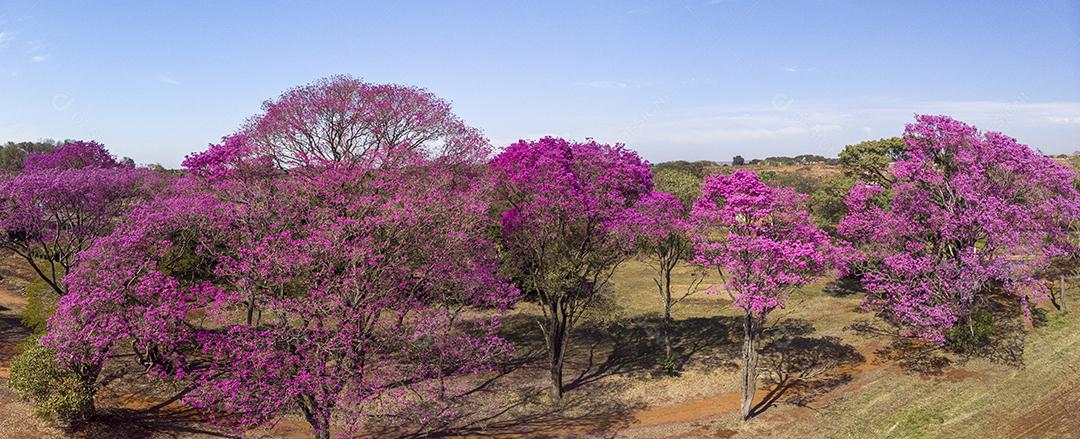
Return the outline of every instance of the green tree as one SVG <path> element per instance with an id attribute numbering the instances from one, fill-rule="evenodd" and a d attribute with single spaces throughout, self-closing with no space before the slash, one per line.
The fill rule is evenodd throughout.
<path id="1" fill-rule="evenodd" d="M 892 137 L 875 140 L 870 140 L 851 145 L 847 145 L 839 155 L 839 162 L 845 174 L 851 177 L 880 185 L 884 187 L 890 186 L 893 180 L 888 170 L 889 166 L 896 160 L 904 157 L 907 148 L 902 138 L 898 137 Z"/>
<path id="2" fill-rule="evenodd" d="M 653 176 L 654 186 L 656 190 L 672 194 L 682 204 L 685 209 L 689 210 L 694 200 L 700 195 L 703 178 L 684 171 L 669 168 L 656 170 Z"/>
<path id="3" fill-rule="evenodd" d="M 654 173 L 664 170 L 675 170 L 685 172 L 702 179 L 706 176 L 715 172 L 722 166 L 717 163 L 712 161 L 702 160 L 690 162 L 683 160 L 671 161 L 654 164 L 650 167 Z"/>
<path id="4" fill-rule="evenodd" d="M 45 139 L 37 142 L 8 142 L 0 148 L 0 173 L 9 174 L 13 174 L 17 173 L 22 169 L 24 160 L 31 154 L 51 152 L 59 146 L 67 142 L 57 142 L 51 139 Z"/>
<path id="5" fill-rule="evenodd" d="M 746 162 L 744 158 L 740 155 L 736 155 L 733 159 L 732 161 L 732 165 L 735 166 L 742 166 L 746 164 Z"/>
<path id="6" fill-rule="evenodd" d="M 839 222 L 847 211 L 844 200 L 856 181 L 853 177 L 838 175 L 826 179 L 810 194 L 809 205 L 810 211 L 815 222 L 819 227 L 832 233 Z"/>

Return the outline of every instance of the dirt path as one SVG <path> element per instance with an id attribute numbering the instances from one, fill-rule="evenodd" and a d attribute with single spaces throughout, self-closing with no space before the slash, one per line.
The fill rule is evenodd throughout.
<path id="1" fill-rule="evenodd" d="M 10 372 L 10 361 L 17 353 L 17 346 L 25 340 L 30 335 L 30 331 L 21 325 L 16 309 L 10 307 L 6 304 L 0 303 L 0 379 L 7 379 Z M 0 300 L 9 298 L 8 293 L 4 291 L 0 290 Z"/>
<path id="2" fill-rule="evenodd" d="M 17 352 L 17 346 L 30 336 L 31 331 L 23 326 L 20 321 L 19 314 L 27 305 L 27 300 L 18 292 L 24 290 L 32 275 L 28 269 L 19 269 L 25 266 L 24 262 L 13 255 L 0 256 L 0 379 L 6 380 L 10 372 L 10 361 Z"/>
<path id="3" fill-rule="evenodd" d="M 692 401 L 676 405 L 652 408 L 641 411 L 634 414 L 635 421 L 630 425 L 630 429 L 660 426 L 668 424 L 691 422 L 734 413 L 739 409 L 741 401 L 741 395 L 737 393 L 726 393 L 716 397 Z M 768 389 L 759 389 L 755 394 L 755 401 L 761 401 L 768 393 Z"/>
<path id="4" fill-rule="evenodd" d="M 26 299 L 13 291 L 14 286 L 20 283 L 21 279 L 13 278 L 14 272 L 9 269 L 2 269 L 0 273 L 0 379 L 6 380 L 10 371 L 10 361 L 17 352 L 17 346 L 29 336 L 31 331 L 20 324 L 19 314 L 27 304 Z"/>
<path id="5" fill-rule="evenodd" d="M 20 324 L 19 314 L 25 307 L 27 303 L 26 299 L 15 292 L 15 289 L 24 287 L 28 279 L 7 260 L 0 260 L 0 414 L 0 438 L 22 439 L 63 437 L 62 433 L 34 417 L 32 407 L 27 403 L 18 399 L 7 387 L 6 382 L 10 372 L 11 359 L 17 354 L 17 346 L 29 337 L 31 331 Z"/>

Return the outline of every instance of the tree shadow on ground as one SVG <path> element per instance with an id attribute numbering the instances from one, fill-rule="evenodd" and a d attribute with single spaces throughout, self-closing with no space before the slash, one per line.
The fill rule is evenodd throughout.
<path id="1" fill-rule="evenodd" d="M 31 331 L 27 328 L 21 325 L 19 318 L 15 316 L 6 314 L 0 315 L 0 362 L 8 363 L 18 352 L 18 345 L 22 343 L 31 335 Z"/>
<path id="2" fill-rule="evenodd" d="M 579 379 L 573 381 L 575 387 L 612 375 L 647 377 L 654 378 L 669 373 L 658 368 L 665 360 L 661 334 L 662 320 L 658 317 L 647 316 L 635 320 L 630 324 L 603 329 L 591 328 L 588 334 L 593 343 L 607 339 L 611 347 L 610 352 L 603 362 L 596 365 L 590 362 L 576 364 L 582 370 Z M 672 321 L 670 328 L 674 361 L 673 371 L 677 373 L 691 367 L 706 369 L 738 369 L 741 356 L 743 323 L 741 317 L 731 316 L 704 317 Z M 811 334 L 815 330 L 809 321 L 801 319 L 781 319 L 765 328 L 762 337 L 767 339 Z"/>
<path id="3" fill-rule="evenodd" d="M 875 351 L 875 355 L 885 360 L 893 362 L 908 372 L 926 376 L 938 376 L 943 375 L 944 369 L 952 364 L 952 360 L 946 356 L 948 352 L 933 344 L 914 337 L 901 335 L 898 329 L 877 321 L 865 320 L 849 325 L 847 329 L 866 336 L 886 337 L 887 345 Z"/>
<path id="4" fill-rule="evenodd" d="M 586 324 L 575 330 L 567 356 L 565 394 L 561 401 L 551 401 L 547 384 L 547 357 L 543 340 L 534 316 L 518 315 L 503 321 L 504 336 L 514 342 L 518 350 L 515 360 L 504 365 L 495 376 L 484 381 L 476 391 L 485 402 L 469 408 L 457 408 L 459 419 L 441 432 L 415 432 L 409 436 L 491 435 L 599 437 L 612 435 L 632 422 L 634 413 L 646 407 L 643 401 L 627 399 L 622 391 L 632 384 L 617 378 L 659 379 L 664 373 L 660 367 L 665 357 L 660 329 L 663 323 L 659 316 L 640 317 L 609 325 Z M 737 368 L 741 351 L 742 321 L 733 315 L 675 320 L 670 327 L 673 354 L 680 370 L 689 367 L 706 369 Z M 767 328 L 763 336 L 767 340 L 786 340 L 796 348 L 814 349 L 812 342 L 799 338 L 814 331 L 809 321 L 792 319 L 779 321 Z M 800 360 L 799 365 L 807 369 L 805 386 L 819 385 L 824 381 L 810 379 L 810 364 L 820 367 L 829 361 Z M 839 358 L 838 349 L 825 349 L 833 345 L 818 343 L 817 351 Z M 403 436 L 400 430 L 385 430 L 384 436 Z M 797 355 L 809 359 L 810 352 Z"/>
<path id="5" fill-rule="evenodd" d="M 660 370 L 666 359 L 662 336 L 663 320 L 657 316 L 645 316 L 631 321 L 605 327 L 587 326 L 576 334 L 581 350 L 571 353 L 570 364 L 575 373 L 569 375 L 567 390 L 573 390 L 614 375 L 657 378 L 667 373 L 676 373 L 691 365 L 719 368 L 736 367 L 733 361 L 737 356 L 741 331 L 737 318 L 725 316 L 674 320 L 669 327 L 673 363 L 667 371 Z"/>
<path id="6" fill-rule="evenodd" d="M 968 336 L 974 331 L 970 328 L 981 323 L 972 324 L 961 319 L 949 341 L 949 349 L 959 357 L 961 362 L 976 358 L 983 358 L 994 363 L 1022 369 L 1026 336 L 1024 312 L 1016 297 L 997 290 L 995 293 L 984 296 L 974 309 L 974 314 L 988 317 L 988 321 L 980 324 L 989 324 L 989 333 L 986 337 L 973 340 Z M 1038 326 L 1040 316 L 1044 317 L 1045 313 L 1033 313 L 1031 317 L 1033 325 Z"/>
<path id="7" fill-rule="evenodd" d="M 608 325 L 584 324 L 574 330 L 567 353 L 566 366 L 567 389 L 572 390 L 613 375 L 632 376 L 651 376 L 656 374 L 665 357 L 661 333 L 662 319 L 654 314 Z M 695 318 L 673 321 L 669 328 L 672 344 L 672 352 L 680 369 L 691 364 L 702 364 L 714 367 L 729 367 L 737 355 L 741 333 L 740 323 L 735 317 L 719 316 L 706 318 Z M 516 316 L 503 322 L 504 337 L 513 342 L 519 353 L 516 361 L 521 369 L 547 370 L 546 346 L 533 316 Z"/>
<path id="8" fill-rule="evenodd" d="M 773 340 L 761 350 L 760 369 L 766 376 L 762 383 L 773 387 L 751 411 L 751 416 L 757 416 L 779 402 L 783 402 L 801 406 L 805 406 L 831 390 L 851 381 L 850 367 L 864 362 L 865 358 L 851 346 L 843 343 L 836 337 L 794 337 L 784 336 Z"/>
<path id="9" fill-rule="evenodd" d="M 233 438 L 238 436 L 210 429 L 205 426 L 205 418 L 194 408 L 173 408 L 153 410 L 149 409 L 105 408 L 100 410 L 92 420 L 74 426 L 72 437 L 88 439 L 125 438 L 141 439 L 146 438 L 178 438 L 196 434 L 214 437 Z"/>
<path id="10" fill-rule="evenodd" d="M 663 321 L 657 316 L 648 316 L 606 325 L 587 323 L 574 330 L 566 357 L 564 395 L 558 402 L 551 399 L 547 383 L 548 361 L 545 343 L 534 316 L 518 315 L 504 319 L 502 334 L 516 346 L 515 359 L 500 366 L 497 373 L 480 384 L 474 391 L 482 402 L 473 407 L 459 408 L 460 418 L 444 431 L 411 433 L 407 436 L 456 435 L 517 435 L 527 437 L 569 435 L 575 437 L 601 437 L 613 434 L 631 423 L 635 412 L 645 408 L 644 402 L 625 399 L 621 393 L 630 383 L 609 378 L 620 377 L 659 378 L 662 374 L 660 367 L 665 357 L 660 329 Z M 692 363 L 709 367 L 735 367 L 741 328 L 733 316 L 676 320 L 669 327 L 672 343 L 672 352 L 680 368 Z M 403 436 L 402 432 L 387 429 L 383 436 Z"/>
<path id="11" fill-rule="evenodd" d="M 176 438 L 197 435 L 212 437 L 239 437 L 235 434 L 214 428 L 207 424 L 207 417 L 197 409 L 179 402 L 190 390 L 178 385 L 145 377 L 145 368 L 136 362 L 132 354 L 120 353 L 102 370 L 101 387 L 96 398 L 98 408 L 93 419 L 70 426 L 71 436 L 90 439 L 122 437 L 127 438 Z"/>
<path id="12" fill-rule="evenodd" d="M 1015 297 L 999 290 L 980 296 L 982 300 L 973 307 L 971 321 L 963 317 L 948 335 L 945 345 L 939 346 L 911 336 L 901 334 L 900 329 L 881 321 L 863 321 L 850 325 L 848 329 L 865 335 L 884 336 L 889 340 L 887 345 L 875 353 L 882 358 L 894 362 L 906 371 L 928 376 L 942 376 L 948 367 L 978 358 L 1015 368 L 1022 368 L 1026 334 L 1024 314 Z M 1032 317 L 1037 326 L 1041 314 L 1035 313 Z"/>
<path id="13" fill-rule="evenodd" d="M 823 287 L 823 292 L 831 296 L 838 297 L 844 297 L 853 295 L 864 291 L 864 287 L 860 279 L 856 276 L 848 276 L 836 279 L 829 282 Z"/>
<path id="14" fill-rule="evenodd" d="M 457 408 L 458 417 L 452 424 L 436 430 L 409 431 L 409 426 L 391 426 L 370 431 L 373 437 L 384 437 L 407 438 L 465 436 L 472 437 L 610 437 L 633 422 L 632 414 L 646 407 L 642 402 L 618 398 L 626 384 L 612 383 L 599 383 L 590 387 L 590 391 L 567 392 L 560 401 L 551 401 L 547 386 L 534 384 L 499 387 L 490 391 L 499 395 L 489 401 L 466 408 L 462 407 Z"/>
<path id="15" fill-rule="evenodd" d="M 646 316 L 625 324 L 610 326 L 606 328 L 589 327 L 582 331 L 580 339 L 587 343 L 588 356 L 579 351 L 571 355 L 570 362 L 577 371 L 566 387 L 571 390 L 614 376 L 646 378 L 657 378 L 691 368 L 733 370 L 738 368 L 742 345 L 742 318 L 733 316 L 722 316 L 684 319 L 673 321 L 670 327 L 674 363 L 672 369 L 664 370 L 660 367 L 666 359 L 661 337 L 662 320 L 658 317 Z M 815 330 L 809 321 L 801 319 L 784 319 L 775 322 L 764 329 L 762 337 L 766 340 L 810 334 Z M 604 361 L 596 361 L 601 355 Z"/>

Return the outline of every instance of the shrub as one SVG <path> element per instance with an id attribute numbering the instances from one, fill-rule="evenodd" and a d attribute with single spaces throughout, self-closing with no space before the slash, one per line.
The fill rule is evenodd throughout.
<path id="1" fill-rule="evenodd" d="M 678 358 L 673 355 L 667 355 L 662 361 L 660 365 L 660 373 L 665 376 L 676 377 L 680 375 Z"/>
<path id="2" fill-rule="evenodd" d="M 22 351 L 12 361 L 8 385 L 18 396 L 35 404 L 37 416 L 47 419 L 57 419 L 63 421 L 71 421 L 85 418 L 93 412 L 94 388 L 84 384 L 83 380 L 74 372 L 63 368 L 54 361 L 55 352 L 41 345 L 37 337 L 32 337 L 22 345 Z"/>
<path id="3" fill-rule="evenodd" d="M 32 329 L 34 334 L 40 335 L 45 333 L 47 320 L 55 311 L 58 298 L 50 287 L 42 279 L 34 279 L 26 288 L 28 303 L 26 307 L 20 314 L 20 318 L 22 325 Z"/>
<path id="4" fill-rule="evenodd" d="M 958 325 L 954 327 L 949 338 L 950 345 L 957 351 L 963 353 L 971 352 L 989 343 L 990 339 L 994 332 L 994 321 L 993 316 L 988 310 L 978 310 L 971 317 L 968 325 Z"/>

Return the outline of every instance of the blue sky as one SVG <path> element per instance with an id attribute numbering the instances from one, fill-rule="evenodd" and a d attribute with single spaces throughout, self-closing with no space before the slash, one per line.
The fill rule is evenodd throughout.
<path id="1" fill-rule="evenodd" d="M 625 143 L 653 162 L 677 159 L 728 160 L 737 153 L 749 158 L 807 153 L 834 155 L 847 143 L 899 134 L 915 113 L 949 114 L 988 130 L 1002 131 L 1050 154 L 1080 150 L 1080 1 L 971 2 L 755 1 L 750 0 L 525 2 L 25 2 L 0 1 L 0 141 L 44 138 L 95 138 L 118 154 L 175 167 L 188 152 L 202 150 L 258 111 L 261 102 L 288 88 L 331 74 L 346 73 L 372 81 L 419 85 L 452 102 L 456 113 L 501 147 L 517 139 L 551 135 Z"/>

